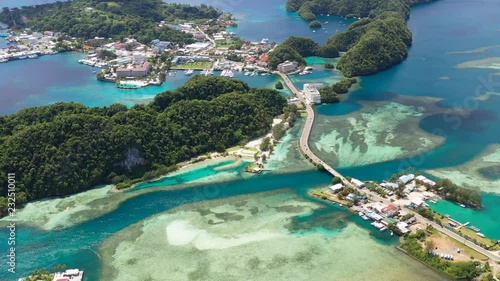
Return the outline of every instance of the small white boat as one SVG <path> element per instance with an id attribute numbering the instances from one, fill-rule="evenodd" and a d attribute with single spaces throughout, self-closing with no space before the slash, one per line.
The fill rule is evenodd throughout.
<path id="1" fill-rule="evenodd" d="M 194 70 L 193 69 L 189 69 L 185 71 L 185 75 L 189 76 L 193 74 Z"/>
<path id="2" fill-rule="evenodd" d="M 29 57 L 27 58 L 34 59 L 38 58 L 38 55 L 36 54 L 32 54 L 27 56 Z"/>
<path id="3" fill-rule="evenodd" d="M 2 59 L 4 58 L 0 59 L 0 63 L 4 63 L 9 61 L 6 59 Z"/>
<path id="4" fill-rule="evenodd" d="M 18 59 L 22 59 L 20 60 L 25 59 L 28 57 L 25 55 L 21 55 L 23 56 L 19 56 Z"/>
<path id="5" fill-rule="evenodd" d="M 244 73 L 245 76 L 249 76 L 250 75 L 250 71 L 249 73 L 248 71 Z"/>
<path id="6" fill-rule="evenodd" d="M 463 208 L 467 207 L 463 204 L 458 205 Z"/>
<path id="7" fill-rule="evenodd" d="M 255 76 L 255 74 L 257 73 L 253 72 L 249 75 L 251 76 Z"/>
<path id="8" fill-rule="evenodd" d="M 96 72 L 98 72 L 94 70 L 94 71 L 91 72 L 95 74 Z"/>

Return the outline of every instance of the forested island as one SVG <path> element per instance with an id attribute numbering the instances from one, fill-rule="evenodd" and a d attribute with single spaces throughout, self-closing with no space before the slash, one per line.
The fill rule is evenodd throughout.
<path id="1" fill-rule="evenodd" d="M 166 40 L 175 43 L 187 44 L 195 42 L 192 36 L 167 25 L 158 26 L 160 22 L 179 23 L 187 21 L 202 24 L 217 19 L 223 12 L 207 5 L 193 6 L 182 4 L 168 4 L 158 0 L 117 0 L 113 1 L 97 0 L 75 0 L 66 2 L 60 2 L 12 9 L 4 8 L 0 14 L 0 21 L 9 25 L 12 29 L 29 28 L 35 31 L 44 31 L 48 30 L 67 34 L 74 37 L 85 39 L 92 39 L 96 37 L 112 38 L 118 40 L 131 36 L 145 44 L 154 39 Z"/>
<path id="2" fill-rule="evenodd" d="M 149 105 L 136 105 L 129 109 L 125 105 L 116 104 L 106 107 L 89 107 L 76 103 L 58 103 L 51 105 L 24 109 L 15 114 L 0 117 L 0 207 L 0 213 L 5 210 L 7 191 L 7 173 L 16 172 L 16 196 L 18 205 L 31 200 L 76 193 L 101 184 L 116 184 L 121 188 L 142 180 L 148 180 L 174 170 L 176 164 L 207 152 L 222 151 L 229 147 L 240 144 L 269 132 L 274 117 L 282 113 L 287 104 L 285 99 L 274 89 L 252 89 L 244 82 L 223 77 L 195 76 L 179 89 L 158 94 Z"/>
<path id="3" fill-rule="evenodd" d="M 364 18 L 350 25 L 347 31 L 334 34 L 327 42 L 327 46 L 331 45 L 346 54 L 341 57 L 337 68 L 342 71 L 345 76 L 349 77 L 373 74 L 391 67 L 403 61 L 408 56 L 408 48 L 412 42 L 412 35 L 406 24 L 410 14 L 410 7 L 417 4 L 430 2 L 433 0 L 361 0 L 357 1 L 345 0 L 287 0 L 286 7 L 288 11 L 297 11 L 303 19 L 310 21 L 316 20 L 316 14 L 331 14 L 341 16 Z"/>

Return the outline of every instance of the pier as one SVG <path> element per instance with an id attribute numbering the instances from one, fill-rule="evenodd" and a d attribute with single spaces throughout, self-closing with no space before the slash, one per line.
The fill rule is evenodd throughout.
<path id="1" fill-rule="evenodd" d="M 345 178 L 345 177 L 325 162 L 312 152 L 309 146 L 309 140 L 315 117 L 315 112 L 311 105 L 306 101 L 304 97 L 291 81 L 288 76 L 280 72 L 273 72 L 279 75 L 284 81 L 286 85 L 290 90 L 300 101 L 304 103 L 306 107 L 307 117 L 301 133 L 299 142 L 300 150 L 302 154 L 310 159 L 314 162 L 323 166 L 325 170 L 334 176 L 339 177 L 345 185 L 351 185 Z"/>

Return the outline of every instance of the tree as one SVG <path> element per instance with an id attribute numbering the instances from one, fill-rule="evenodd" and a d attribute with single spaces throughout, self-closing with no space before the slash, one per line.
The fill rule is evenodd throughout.
<path id="1" fill-rule="evenodd" d="M 279 90 L 282 90 L 284 87 L 281 81 L 279 81 L 275 83 L 275 88 Z"/>
<path id="2" fill-rule="evenodd" d="M 336 67 L 334 65 L 330 63 L 327 63 L 324 65 L 325 69 L 333 69 Z"/>
<path id="3" fill-rule="evenodd" d="M 341 100 L 340 99 L 337 93 L 334 92 L 331 86 L 325 86 L 320 89 L 321 102 L 326 103 L 337 103 Z"/>
<path id="4" fill-rule="evenodd" d="M 270 142 L 270 138 L 269 137 L 265 137 L 262 141 L 259 147 L 261 151 L 268 151 L 269 149 Z"/>
<path id="5" fill-rule="evenodd" d="M 425 245 L 425 251 L 428 253 L 432 253 L 435 247 L 435 245 L 433 241 L 431 240 L 426 240 Z"/>
<path id="6" fill-rule="evenodd" d="M 312 20 L 314 21 L 311 21 L 309 26 L 312 28 L 320 28 L 322 26 L 320 22 L 316 20 Z"/>
<path id="7" fill-rule="evenodd" d="M 332 183 L 333 184 L 337 184 L 342 182 L 341 178 L 337 176 L 335 176 L 334 178 L 333 176 Z"/>

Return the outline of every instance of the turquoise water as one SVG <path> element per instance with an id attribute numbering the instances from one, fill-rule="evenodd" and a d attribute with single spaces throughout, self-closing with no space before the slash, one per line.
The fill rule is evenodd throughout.
<path id="1" fill-rule="evenodd" d="M 482 152 L 487 145 L 497 143 L 500 138 L 497 122 L 500 99 L 494 97 L 481 104 L 470 99 L 476 95 L 476 89 L 497 70 L 475 69 L 458 69 L 453 66 L 461 62 L 500 55 L 500 49 L 488 49 L 486 53 L 446 54 L 451 51 L 461 51 L 499 44 L 497 14 L 500 3 L 494 0 L 482 0 L 471 2 L 444 0 L 414 8 L 409 24 L 414 36 L 414 44 L 406 61 L 390 70 L 361 79 L 361 89 L 349 94 L 345 103 L 317 107 L 318 114 L 328 118 L 337 118 L 362 108 L 359 101 L 389 101 L 400 95 L 419 97 L 426 96 L 440 98 L 440 108 L 462 107 L 472 112 L 461 118 L 452 112 L 435 114 L 420 121 L 420 128 L 432 133 L 442 132 L 446 142 L 435 149 L 415 157 L 362 166 L 357 166 L 340 169 L 342 173 L 361 179 L 385 179 L 398 170 L 413 166 L 420 170 L 452 166 L 468 161 Z M 97 280 L 99 273 L 99 259 L 96 252 L 103 240 L 131 224 L 178 206 L 195 202 L 283 188 L 288 188 L 305 198 L 306 188 L 329 184 L 331 176 L 315 171 L 307 171 L 280 175 L 268 174 L 244 180 L 228 181 L 216 184 L 199 184 L 186 190 L 156 191 L 152 187 L 149 193 L 135 197 L 121 204 L 118 209 L 101 217 L 67 229 L 48 232 L 28 227 L 20 227 L 17 231 L 19 260 L 17 277 L 27 273 L 32 269 L 63 263 L 86 270 L 87 280 Z M 64 54 L 0 65 L 0 113 L 14 112 L 23 107 L 72 100 L 91 105 L 103 105 L 119 102 L 129 105 L 149 100 L 155 93 L 181 85 L 188 79 L 183 75 L 174 77 L 162 86 L 130 91 L 117 89 L 111 84 L 97 82 L 89 67 L 76 64 L 76 54 Z M 288 35 L 309 35 L 321 43 L 330 35 L 323 33 L 310 33 L 306 23 L 293 14 L 284 12 L 283 1 L 259 1 L 250 2 L 214 3 L 229 7 L 242 21 L 235 31 L 244 38 L 259 40 L 264 37 L 277 41 L 283 40 Z M 460 221 L 468 221 L 480 228 L 482 233 L 496 239 L 500 232 L 498 220 L 500 197 L 494 194 L 484 194 L 485 209 L 479 212 L 461 208 L 446 201 L 430 206 Z M 330 214 L 343 211 L 337 207 L 328 205 L 328 210 L 320 210 L 311 215 L 298 217 L 293 223 L 298 234 L 313 229 L 324 229 L 324 234 L 328 235 L 343 228 L 348 222 L 353 221 L 371 231 L 373 228 L 356 216 L 347 215 L 345 223 L 329 221 Z M 165 178 L 163 183 L 157 182 L 141 185 L 139 189 L 146 189 L 152 185 L 168 185 L 182 183 L 212 175 L 216 171 L 209 168 L 202 172 Z M 299 88 L 304 82 L 318 80 L 332 81 L 340 77 L 336 74 L 326 75 L 318 71 L 308 77 L 293 77 Z M 244 77 L 254 87 L 272 85 L 276 77 Z M 371 234 L 379 241 L 390 244 L 396 242 L 377 231 Z M 0 280 L 13 280 L 12 275 L 2 270 Z M 490 83 L 489 91 L 500 91 L 498 84 Z M 7 252 L 6 243 L 0 243 L 0 253 Z M 7 231 L 2 228 L 0 234 L 3 238 Z M 7 261 L 2 254 L 0 263 Z M 483 87 L 478 94 L 486 93 Z"/>
<path id="2" fill-rule="evenodd" d="M 116 88 L 114 83 L 97 81 L 93 72 L 94 68 L 76 63 L 82 55 L 78 53 L 66 53 L 47 56 L 43 56 L 36 59 L 16 61 L 0 64 L 0 86 L 2 90 L 0 94 L 0 114 L 14 113 L 23 108 L 51 104 L 57 102 L 68 102 L 73 101 L 82 103 L 89 106 L 105 106 L 115 103 L 120 103 L 130 106 L 139 103 L 146 103 L 152 100 L 156 94 L 168 90 L 172 90 L 184 84 L 192 76 L 186 76 L 180 70 L 176 76 L 168 77 L 161 86 L 151 86 L 133 90 Z M 273 87 L 278 78 L 274 75 L 264 76 L 246 76 L 242 73 L 236 71 L 235 78 L 245 81 L 252 87 Z M 288 90 L 281 91 L 284 96 L 291 96 Z"/>
<path id="3" fill-rule="evenodd" d="M 131 192 L 137 190 L 154 187 L 165 186 L 169 186 L 187 183 L 203 178 L 215 175 L 222 171 L 227 170 L 235 171 L 240 174 L 242 174 L 245 166 L 249 163 L 243 162 L 234 167 L 223 169 L 225 165 L 226 166 L 235 163 L 235 160 L 225 160 L 227 161 L 222 161 L 212 164 L 210 164 L 204 167 L 191 170 L 185 172 L 181 171 L 177 174 L 164 177 L 160 179 L 145 183 L 138 184 L 134 188 L 127 191 L 127 192 Z"/>
<path id="4" fill-rule="evenodd" d="M 456 204 L 446 201 L 440 200 L 435 204 L 429 203 L 430 208 L 442 214 L 448 214 L 452 218 L 462 223 L 470 222 L 470 225 L 479 228 L 481 233 L 491 239 L 500 240 L 500 233 L 499 229 L 500 221 L 500 197 L 489 194 L 485 194 L 483 197 L 483 204 L 484 208 L 482 210 L 478 211 L 468 208 L 463 208 Z"/>

